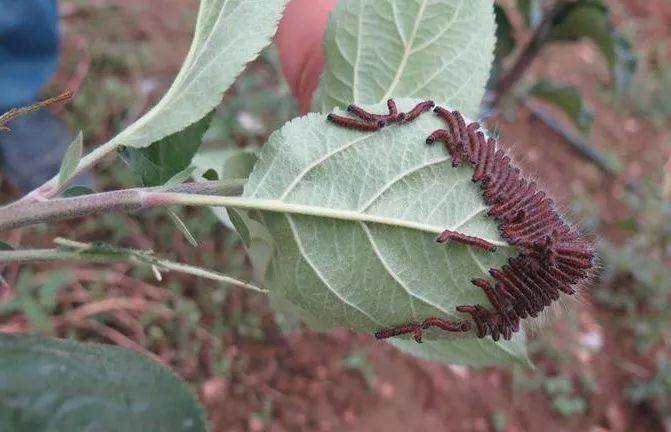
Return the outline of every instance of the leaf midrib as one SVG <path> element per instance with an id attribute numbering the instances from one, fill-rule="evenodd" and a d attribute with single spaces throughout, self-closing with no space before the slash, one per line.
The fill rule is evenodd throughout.
<path id="1" fill-rule="evenodd" d="M 184 205 L 194 205 L 220 207 L 230 207 L 248 210 L 257 210 L 278 213 L 286 213 L 356 222 L 363 222 L 374 223 L 424 232 L 436 235 L 442 233 L 445 229 L 454 230 L 464 225 L 483 211 L 484 207 L 477 212 L 475 212 L 467 219 L 460 221 L 457 225 L 449 227 L 432 225 L 425 223 L 366 213 L 362 213 L 345 209 L 339 209 L 317 206 L 289 203 L 273 199 L 265 199 L 238 197 L 227 197 L 207 195 L 196 195 L 173 193 L 163 193 L 162 197 Z M 499 247 L 509 247 L 510 245 L 500 239 L 484 239 Z"/>
<path id="2" fill-rule="evenodd" d="M 405 69 L 408 60 L 413 51 L 412 47 L 419 28 L 419 24 L 423 18 L 428 0 L 423 0 L 414 23 L 412 32 L 408 41 L 404 48 L 404 53 L 393 80 L 388 90 L 378 103 L 385 101 L 394 94 L 393 92 L 400 81 L 402 73 Z M 359 39 L 362 37 L 359 34 Z"/>

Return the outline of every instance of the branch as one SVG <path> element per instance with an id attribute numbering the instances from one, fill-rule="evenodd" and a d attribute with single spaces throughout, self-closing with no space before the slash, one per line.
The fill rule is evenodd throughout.
<path id="1" fill-rule="evenodd" d="M 61 192 L 76 178 L 104 157 L 118 148 L 118 144 L 113 139 L 96 148 L 81 159 L 71 175 L 70 180 L 58 185 L 58 174 L 17 201 L 16 203 L 29 203 L 43 201 L 53 197 Z"/>
<path id="2" fill-rule="evenodd" d="M 571 132 L 562 126 L 560 122 L 544 109 L 525 101 L 524 105 L 529 110 L 533 117 L 541 121 L 554 132 L 560 136 L 568 145 L 571 149 L 579 154 L 585 160 L 593 164 L 607 175 L 614 176 L 618 176 L 619 172 L 608 160 L 602 153 L 586 144 L 582 138 L 576 134 Z"/>
<path id="3" fill-rule="evenodd" d="M 151 252 L 137 250 L 109 247 L 104 246 L 100 247 L 87 243 L 77 242 L 65 239 L 56 239 L 56 243 L 61 244 L 62 248 L 44 249 L 30 249 L 7 251 L 0 251 L 0 263 L 23 263 L 53 261 L 68 261 L 102 263 L 121 262 L 128 262 L 138 265 L 148 266 L 162 270 L 175 271 L 233 285 L 265 294 L 269 291 L 252 284 L 212 270 L 155 257 Z"/>
<path id="4" fill-rule="evenodd" d="M 138 211 L 161 205 L 171 205 L 167 203 L 157 204 L 148 201 L 147 197 L 164 192 L 209 195 L 233 195 L 240 194 L 245 181 L 240 179 L 232 180 L 199 182 L 187 183 L 171 187 L 138 188 L 92 194 L 69 198 L 56 199 L 45 201 L 31 202 L 22 200 L 7 206 L 0 208 L 0 232 L 34 224 L 108 213 L 126 213 Z"/>
<path id="5" fill-rule="evenodd" d="M 525 100 L 524 105 L 530 112 L 532 116 L 540 121 L 562 138 L 565 143 L 575 152 L 586 161 L 594 165 L 604 173 L 609 176 L 618 178 L 622 174 L 600 151 L 588 145 L 582 137 L 568 130 L 555 118 L 543 108 L 537 107 Z M 639 193 L 642 191 L 641 185 L 632 178 L 626 177 L 623 179 L 625 188 L 632 192 Z"/>
<path id="6" fill-rule="evenodd" d="M 524 75 L 540 52 L 542 47 L 546 42 L 553 25 L 553 22 L 562 11 L 567 2 L 568 4 L 573 0 L 558 0 L 549 11 L 545 13 L 542 20 L 536 27 L 529 41 L 517 58 L 515 62 L 510 68 L 495 85 L 493 91 L 493 98 L 490 105 L 491 108 L 495 108 L 501 100 L 517 83 Z"/>

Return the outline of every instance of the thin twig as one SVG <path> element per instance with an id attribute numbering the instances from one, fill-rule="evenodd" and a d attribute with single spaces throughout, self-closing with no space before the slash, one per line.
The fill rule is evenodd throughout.
<path id="1" fill-rule="evenodd" d="M 544 109 L 534 105 L 525 100 L 524 105 L 529 110 L 533 117 L 541 121 L 564 140 L 570 148 L 587 161 L 594 165 L 606 174 L 612 176 L 617 176 L 619 173 L 602 153 L 586 144 L 583 138 L 563 127 L 561 123 L 548 112 Z"/>
<path id="2" fill-rule="evenodd" d="M 540 53 L 542 48 L 546 43 L 552 29 L 553 23 L 556 19 L 564 10 L 567 4 L 575 2 L 575 0 L 557 0 L 555 4 L 544 14 L 542 20 L 535 28 L 529 41 L 522 50 L 514 63 L 503 75 L 494 86 L 493 95 L 490 105 L 491 108 L 495 108 L 506 94 L 510 92 L 524 75 L 533 62 Z"/>
<path id="3" fill-rule="evenodd" d="M 111 327 L 104 325 L 97 321 L 90 319 L 76 324 L 75 327 L 79 327 L 93 331 L 108 339 L 115 344 L 123 347 L 143 353 L 156 361 L 164 363 L 167 365 L 160 357 L 132 339 L 115 329 Z"/>
<path id="4" fill-rule="evenodd" d="M 623 174 L 598 150 L 588 145 L 582 137 L 568 130 L 555 118 L 549 112 L 526 101 L 523 103 L 529 110 L 532 116 L 540 121 L 562 138 L 567 145 L 582 158 L 588 162 L 594 165 L 605 174 L 611 177 L 618 178 Z M 628 177 L 623 177 L 624 185 L 630 192 L 637 193 L 642 192 L 642 187 L 635 179 Z"/>
<path id="5" fill-rule="evenodd" d="M 154 267 L 162 270 L 175 271 L 240 287 L 265 294 L 269 291 L 259 287 L 249 282 L 240 280 L 230 276 L 211 270 L 155 257 L 148 252 L 141 251 L 127 252 L 123 249 L 97 249 L 91 244 L 60 239 L 59 243 L 72 248 L 34 249 L 27 249 L 7 251 L 0 251 L 0 262 L 23 263 L 53 261 L 68 261 L 101 263 L 122 262 L 129 262 L 139 265 Z"/>
<path id="6" fill-rule="evenodd" d="M 17 108 L 13 108 L 1 115 L 0 116 L 0 131 L 8 131 L 11 129 L 5 125 L 6 123 L 20 116 L 26 115 L 48 106 L 68 100 L 72 97 L 72 93 L 69 89 L 54 97 L 41 101 L 29 106 Z"/>
<path id="7" fill-rule="evenodd" d="M 67 322 L 77 322 L 85 319 L 91 316 L 118 311 L 134 311 L 145 312 L 151 310 L 160 311 L 160 315 L 166 318 L 172 318 L 172 311 L 161 303 L 148 301 L 140 298 L 113 297 L 85 304 L 65 313 L 62 318 Z"/>
<path id="8" fill-rule="evenodd" d="M 444 228 L 422 222 L 413 221 L 352 210 L 305 204 L 297 204 L 275 199 L 254 198 L 235 196 L 207 195 L 190 193 L 152 192 L 143 191 L 132 197 L 124 195 L 124 191 L 108 192 L 103 201 L 99 194 L 89 195 L 81 198 L 78 208 L 86 208 L 90 214 L 118 211 L 120 201 L 129 207 L 144 209 L 154 207 L 181 206 L 200 207 L 223 207 L 247 210 L 255 210 L 286 214 L 294 214 L 348 221 L 365 222 L 412 229 L 437 235 L 444 231 Z M 0 210 L 0 230 L 42 222 L 50 222 L 79 216 L 64 201 L 73 202 L 67 199 L 37 203 L 30 203 L 19 206 L 19 210 L 10 215 Z M 504 240 L 491 242 L 499 247 L 511 247 Z M 1 253 L 0 256 L 9 256 Z"/>
<path id="9" fill-rule="evenodd" d="M 514 63 L 510 68 L 495 85 L 489 108 L 494 110 L 505 95 L 514 89 L 516 85 L 526 72 L 540 52 L 546 42 L 555 20 L 565 9 L 568 4 L 575 2 L 575 0 L 559 0 L 545 13 L 543 19 L 536 27 L 531 38 Z M 534 117 L 543 123 L 560 136 L 569 147 L 585 160 L 591 163 L 607 175 L 616 177 L 621 174 L 608 160 L 602 153 L 586 144 L 585 140 L 576 134 L 567 130 L 561 123 L 548 112 L 531 104 L 527 101 L 522 101 Z M 625 185 L 630 191 L 639 192 L 641 187 L 634 179 L 624 178 Z"/>

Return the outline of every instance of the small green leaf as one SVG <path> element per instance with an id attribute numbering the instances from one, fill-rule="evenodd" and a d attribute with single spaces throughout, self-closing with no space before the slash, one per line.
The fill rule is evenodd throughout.
<path id="1" fill-rule="evenodd" d="M 168 210 L 168 214 L 173 223 L 184 236 L 192 247 L 198 247 L 198 243 L 197 241 L 186 225 L 178 215 L 172 210 Z"/>
<path id="2" fill-rule="evenodd" d="M 188 168 L 194 155 L 200 146 L 204 134 L 209 126 L 213 112 L 185 129 L 167 137 L 145 148 L 138 148 L 126 147 L 121 150 L 121 156 L 134 172 L 139 175 L 146 186 L 157 186 L 165 184 L 176 176 L 185 180 L 190 174 L 184 176 L 184 170 Z"/>
<path id="3" fill-rule="evenodd" d="M 234 225 L 243 242 L 247 246 L 249 246 L 251 242 L 251 232 L 249 226 L 249 218 L 246 213 L 240 210 L 231 208 L 228 213 L 230 218 L 231 223 Z"/>
<path id="4" fill-rule="evenodd" d="M 75 138 L 66 151 L 61 164 L 58 179 L 58 186 L 65 184 L 72 179 L 83 152 L 83 133 L 80 131 Z"/>
<path id="5" fill-rule="evenodd" d="M 203 410 L 185 383 L 164 366 L 138 353 L 116 347 L 39 337 L 0 334 L 0 426 L 0 430 L 18 432 L 87 431 L 108 432 L 125 431 L 206 432 L 206 422 Z"/>
<path id="6" fill-rule="evenodd" d="M 505 9 L 500 4 L 495 4 L 496 37 L 495 58 L 495 62 L 499 62 L 514 51 L 516 44 L 516 40 L 514 36 L 514 29 L 509 19 Z"/>
<path id="7" fill-rule="evenodd" d="M 163 184 L 166 186 L 173 186 L 181 184 L 185 182 L 191 178 L 194 171 L 195 171 L 195 167 L 189 165 L 188 167 L 174 175 Z"/>
<path id="8" fill-rule="evenodd" d="M 145 148 L 125 148 L 121 150 L 122 158 L 142 179 L 144 185 L 151 186 L 157 186 L 161 185 L 172 186 L 180 184 L 192 177 L 195 167 L 189 165 L 195 153 L 200 146 L 202 139 L 210 124 L 214 111 L 213 111 L 202 119 L 183 130 Z M 193 247 L 197 247 L 198 243 L 185 224 L 174 211 L 168 209 L 168 215 L 176 227 Z"/>
<path id="9" fill-rule="evenodd" d="M 86 195 L 91 194 L 96 192 L 91 189 L 91 188 L 84 186 L 74 186 L 69 188 L 62 194 L 64 198 L 69 198 Z"/>
<path id="10" fill-rule="evenodd" d="M 256 154 L 247 149 L 227 148 L 221 149 L 203 149 L 196 154 L 193 159 L 192 164 L 195 168 L 193 177 L 194 179 L 203 178 L 207 173 L 215 179 L 223 180 L 228 179 L 243 179 L 248 177 L 252 170 L 257 160 Z"/>
<path id="11" fill-rule="evenodd" d="M 254 271 L 254 276 L 255 280 L 263 282 L 274 252 L 274 241 L 266 227 L 257 221 L 249 217 L 248 212 L 231 208 L 228 212 L 231 224 L 241 237 L 245 246 Z"/>
<path id="12" fill-rule="evenodd" d="M 247 178 L 251 172 L 257 160 L 257 156 L 253 153 L 246 151 L 235 151 L 226 158 L 224 158 L 222 168 L 219 175 L 221 180 L 226 179 Z"/>
<path id="13" fill-rule="evenodd" d="M 447 105 L 473 118 L 477 117 L 492 63 L 495 43 L 495 26 L 492 0 L 391 0 L 357 1 L 339 1 L 330 19 L 324 38 L 325 67 L 313 105 L 316 111 L 327 112 L 334 107 L 344 108 L 349 104 L 374 104 L 385 101 L 391 97 L 431 98 L 438 103 Z"/>
<path id="14" fill-rule="evenodd" d="M 583 37 L 591 39 L 597 46 L 606 60 L 610 69 L 615 89 L 619 92 L 628 87 L 635 72 L 637 61 L 632 51 L 630 43 L 614 29 L 611 21 L 608 7 L 600 0 L 581 0 L 577 2 L 566 4 L 553 22 L 553 27 L 549 36 L 549 40 L 564 41 L 573 41 Z"/>
<path id="15" fill-rule="evenodd" d="M 6 242 L 0 241 L 0 250 L 6 251 L 10 251 L 15 249 L 14 248 Z"/>
<path id="16" fill-rule="evenodd" d="M 555 106 L 563 111 L 576 125 L 585 135 L 588 135 L 594 118 L 593 110 L 586 104 L 578 88 L 574 86 L 555 82 L 547 80 L 541 80 L 532 87 L 530 91 L 531 95 Z"/>

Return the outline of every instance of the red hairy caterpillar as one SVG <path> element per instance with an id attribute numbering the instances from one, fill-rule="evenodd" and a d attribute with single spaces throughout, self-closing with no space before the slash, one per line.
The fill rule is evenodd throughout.
<path id="1" fill-rule="evenodd" d="M 372 114 L 353 104 L 348 106 L 347 112 L 359 118 L 355 119 L 328 113 L 327 120 L 339 126 L 352 129 L 356 129 L 364 131 L 375 131 L 380 129 L 388 124 L 395 123 L 407 123 L 412 121 L 425 112 L 430 110 L 435 105 L 433 101 L 427 101 L 419 103 L 412 109 L 406 113 L 399 113 L 396 104 L 392 99 L 388 99 L 387 103 L 389 114 Z"/>
<path id="2" fill-rule="evenodd" d="M 430 101 L 425 101 L 418 104 L 413 108 L 402 116 L 399 120 L 402 124 L 408 123 L 413 121 L 423 113 L 428 111 L 435 106 L 434 102 L 429 100 Z"/>
<path id="3" fill-rule="evenodd" d="M 391 328 L 383 329 L 375 333 L 375 337 L 378 339 L 384 339 L 402 335 L 412 333 L 414 340 L 418 343 L 422 343 L 422 329 L 420 323 L 410 323 L 412 324 L 403 325 Z"/>
<path id="4" fill-rule="evenodd" d="M 470 324 L 465 321 L 455 322 L 435 317 L 431 317 L 424 320 L 421 324 L 417 322 L 381 330 L 375 333 L 375 337 L 378 339 L 384 339 L 401 335 L 412 333 L 414 340 L 418 343 L 422 343 L 422 330 L 425 330 L 431 327 L 437 327 L 443 330 L 453 332 L 464 332 L 470 330 Z"/>
<path id="5" fill-rule="evenodd" d="M 328 120 L 337 125 L 343 127 L 352 129 L 356 129 L 364 131 L 375 131 L 380 129 L 385 126 L 385 122 L 381 120 L 375 121 L 363 121 L 346 117 L 340 116 L 333 114 L 329 114 L 327 117 Z"/>
<path id="6" fill-rule="evenodd" d="M 401 120 L 405 117 L 405 113 L 399 113 L 395 101 L 390 98 L 387 102 L 389 113 L 385 115 L 381 114 L 373 114 L 366 111 L 357 106 L 352 104 L 347 107 L 347 112 L 348 112 L 358 117 L 365 122 L 375 122 L 382 121 L 386 124 L 396 122 Z"/>
<path id="7" fill-rule="evenodd" d="M 483 239 L 466 235 L 455 231 L 445 230 L 437 237 L 436 241 L 439 243 L 446 243 L 451 240 L 467 245 L 477 247 L 493 253 L 496 249 L 495 245 Z"/>
<path id="8" fill-rule="evenodd" d="M 498 222 L 501 236 L 519 252 L 500 269 L 490 269 L 491 281 L 479 278 L 471 280 L 473 284 L 483 290 L 493 310 L 481 305 L 463 305 L 456 308 L 458 312 L 469 314 L 475 324 L 478 338 L 490 335 L 496 342 L 502 335 L 507 341 L 520 327 L 520 320 L 536 316 L 560 297 L 560 293 L 575 294 L 575 287 L 586 280 L 594 266 L 595 252 L 592 244 L 582 238 L 579 232 L 570 226 L 556 209 L 554 201 L 534 182 L 524 177 L 519 169 L 512 165 L 511 159 L 494 138 L 487 138 L 477 122 L 467 123 L 459 112 L 437 107 L 433 110 L 446 124 L 446 128 L 434 131 L 426 140 L 426 144 L 443 143 L 455 167 L 468 163 L 473 167 L 472 181 L 480 185 L 485 202 L 489 207 L 488 214 Z M 420 103 L 407 113 L 399 115 L 392 100 L 388 101 L 389 115 L 372 114 L 352 105 L 348 111 L 359 117 L 362 121 L 346 118 L 328 119 L 341 126 L 365 130 L 376 130 L 390 122 L 409 123 L 434 105 L 431 101 Z M 469 331 L 471 326 L 467 321 L 454 322 L 432 317 L 420 322 L 378 331 L 375 336 L 380 339 L 412 333 L 417 343 L 421 342 L 423 329 L 436 327 L 449 331 Z M 456 241 L 493 252 L 494 245 L 482 239 L 447 230 L 438 237 L 439 242 Z"/>

